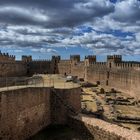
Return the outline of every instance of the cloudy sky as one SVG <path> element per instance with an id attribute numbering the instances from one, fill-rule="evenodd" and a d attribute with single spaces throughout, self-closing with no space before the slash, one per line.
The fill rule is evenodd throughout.
<path id="1" fill-rule="evenodd" d="M 22 54 L 33 55 L 34 59 L 42 58 L 40 59 L 48 58 L 52 55 L 62 55 L 63 58 L 68 58 L 70 54 L 81 54 L 82 57 L 88 54 L 97 54 L 98 56 L 110 54 L 123 54 L 125 59 L 139 60 L 140 50 L 140 0 L 0 0 L 0 49 L 4 52 L 8 52 L 11 54 L 15 54 L 19 58 Z"/>

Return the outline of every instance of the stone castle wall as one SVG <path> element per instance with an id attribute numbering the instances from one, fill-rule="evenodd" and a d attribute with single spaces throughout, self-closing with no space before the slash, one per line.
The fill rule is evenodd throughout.
<path id="1" fill-rule="evenodd" d="M 15 56 L 14 55 L 10 55 L 7 53 L 1 53 L 1 50 L 0 53 L 0 61 L 3 62 L 14 62 L 15 60 Z"/>
<path id="2" fill-rule="evenodd" d="M 27 73 L 27 65 L 24 63 L 20 61 L 9 62 L 5 62 L 1 61 L 0 64 L 0 77 L 10 77 L 25 76 Z"/>
<path id="3" fill-rule="evenodd" d="M 0 93 L 0 119 L 0 138 L 6 140 L 10 140 L 8 139 L 15 140 L 23 140 L 34 134 L 43 128 L 50 124 L 50 89 L 46 88 L 26 88 L 24 89 L 15 90 L 11 91 L 7 91 Z"/>
<path id="4" fill-rule="evenodd" d="M 69 60 L 61 60 L 58 64 L 58 65 L 59 74 L 66 75 L 64 74 L 68 75 L 71 74 L 71 61 Z"/>
<path id="5" fill-rule="evenodd" d="M 51 96 L 51 114 L 52 124 L 65 124 L 67 123 L 67 119 L 66 114 L 69 115 L 67 114 L 71 113 L 69 109 L 72 107 L 75 112 L 78 113 L 81 111 L 81 98 L 80 96 L 81 92 L 81 88 L 77 87 L 79 88 L 65 89 L 55 89 L 55 93 L 52 93 Z M 60 96 L 62 100 L 58 100 L 58 99 Z"/>
<path id="6" fill-rule="evenodd" d="M 107 76 L 107 71 L 108 67 L 107 67 L 106 63 L 100 64 L 102 63 L 96 63 L 91 65 L 87 67 L 86 68 L 86 80 L 92 83 L 98 81 L 100 81 L 102 85 L 106 84 Z"/>
<path id="7" fill-rule="evenodd" d="M 132 96 L 138 99 L 139 98 L 140 100 L 139 93 L 140 89 L 138 85 L 139 85 L 140 81 L 140 71 L 137 69 L 139 68 L 138 66 L 136 70 L 132 67 L 134 69 L 122 68 L 123 67 L 119 68 L 114 66 L 113 68 L 109 68 L 107 65 L 103 64 L 97 65 L 99 64 L 94 64 L 87 67 L 86 77 L 88 78 L 86 80 L 92 83 L 94 83 L 98 81 L 100 81 L 100 84 L 103 86 L 107 86 L 118 89 L 118 90 L 123 91 Z"/>
<path id="8" fill-rule="evenodd" d="M 140 89 L 139 87 L 140 79 L 140 63 L 138 62 L 128 62 L 122 61 L 122 57 L 120 55 L 108 56 L 107 58 L 107 62 L 96 62 L 96 56 L 87 56 L 84 61 L 80 61 L 80 55 L 75 55 L 71 56 L 69 60 L 61 60 L 60 56 L 52 56 L 52 60 L 32 60 L 32 56 L 24 56 L 22 57 L 22 61 L 15 61 L 15 57 L 7 54 L 0 54 L 0 77 L 6 77 L 27 76 L 31 76 L 34 74 L 40 73 L 45 74 L 58 74 L 78 76 L 79 78 L 83 78 L 87 81 L 91 82 L 95 82 L 100 81 L 101 85 L 113 87 L 124 91 L 129 94 L 137 98 L 138 98 L 139 93 Z"/>
<path id="9" fill-rule="evenodd" d="M 51 68 L 51 61 L 47 60 L 49 61 L 45 60 L 41 60 L 43 61 L 39 60 L 34 61 L 36 60 L 29 62 L 28 73 L 29 75 L 38 74 L 49 74 L 54 70 L 52 69 Z"/>
<path id="10" fill-rule="evenodd" d="M 20 89 L 14 90 L 12 90 L 0 92 L 0 139 L 3 140 L 24 140 L 35 134 L 42 129 L 51 124 L 58 124 L 66 122 L 66 120 L 68 113 L 63 105 L 63 103 L 60 103 L 59 99 L 54 95 L 53 91 L 55 91 L 57 95 L 58 94 L 61 99 L 64 99 L 65 103 L 66 104 L 70 104 L 77 112 L 80 110 L 81 106 L 80 95 L 81 91 L 80 88 L 72 89 L 56 89 L 41 87 L 31 87 L 27 88 Z"/>
<path id="11" fill-rule="evenodd" d="M 74 76 L 78 76 L 80 78 L 84 78 L 85 74 L 85 71 L 84 62 L 79 62 L 81 63 L 77 63 L 71 66 L 71 74 Z"/>

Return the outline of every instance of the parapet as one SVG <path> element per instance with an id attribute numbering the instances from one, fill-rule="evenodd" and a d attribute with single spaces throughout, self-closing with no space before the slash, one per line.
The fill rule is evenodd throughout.
<path id="1" fill-rule="evenodd" d="M 57 62 L 57 63 L 61 60 L 61 56 L 52 56 L 52 60 L 53 62 Z"/>
<path id="2" fill-rule="evenodd" d="M 46 63 L 51 62 L 51 60 L 45 59 L 35 59 L 31 61 L 33 62 L 31 63 Z"/>
<path id="3" fill-rule="evenodd" d="M 85 56 L 85 60 L 88 60 L 90 65 L 91 64 L 93 64 L 91 63 L 96 62 L 96 55 L 87 55 L 89 56 Z"/>
<path id="4" fill-rule="evenodd" d="M 129 61 L 124 61 L 120 63 L 115 63 L 115 65 L 117 68 L 124 69 L 133 69 L 140 70 L 140 62 L 135 62 L 131 61 L 133 62 Z"/>
<path id="5" fill-rule="evenodd" d="M 122 62 L 122 55 L 108 55 L 107 58 L 107 62 Z"/>
<path id="6" fill-rule="evenodd" d="M 22 61 L 25 62 L 31 62 L 32 60 L 32 56 L 28 56 L 24 55 L 22 57 Z"/>
<path id="7" fill-rule="evenodd" d="M 80 55 L 70 55 L 70 60 L 80 62 Z"/>
<path id="8" fill-rule="evenodd" d="M 1 50 L 0 53 L 0 61 L 3 62 L 14 62 L 15 60 L 15 56 L 14 55 L 10 55 L 7 53 L 1 53 Z"/>

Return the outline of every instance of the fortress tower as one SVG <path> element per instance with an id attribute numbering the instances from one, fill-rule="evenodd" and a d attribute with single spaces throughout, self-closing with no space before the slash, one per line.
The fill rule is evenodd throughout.
<path id="1" fill-rule="evenodd" d="M 71 64 L 74 65 L 80 62 L 80 55 L 70 55 Z"/>
<path id="2" fill-rule="evenodd" d="M 28 63 L 32 61 L 32 56 L 28 56 L 24 55 L 22 57 L 22 61 Z"/>
<path id="3" fill-rule="evenodd" d="M 94 63 L 95 61 L 96 63 L 96 55 L 87 55 L 89 56 L 85 56 L 85 66 L 89 66 L 89 65 Z"/>
<path id="4" fill-rule="evenodd" d="M 111 68 L 112 67 L 114 63 L 118 63 L 122 62 L 122 56 L 120 55 L 108 55 L 107 58 L 107 63 L 109 68 Z"/>
<path id="5" fill-rule="evenodd" d="M 52 56 L 52 67 L 51 67 L 53 74 L 59 73 L 58 72 L 58 63 L 60 62 L 61 58 L 60 56 Z"/>

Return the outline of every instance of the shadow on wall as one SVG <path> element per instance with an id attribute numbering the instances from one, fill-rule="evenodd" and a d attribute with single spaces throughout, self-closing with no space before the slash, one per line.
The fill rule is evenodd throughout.
<path id="1" fill-rule="evenodd" d="M 78 132 L 66 125 L 51 125 L 49 126 L 45 129 L 29 139 L 27 140 L 90 140 L 89 138 L 87 139 L 87 138 L 83 136 L 84 135 Z M 92 140 L 94 139 L 90 139 Z"/>
<path id="2" fill-rule="evenodd" d="M 80 121 L 80 119 L 78 120 L 76 120 L 70 117 L 68 117 L 68 124 L 70 128 L 74 129 L 74 130 L 79 132 L 85 140 L 95 140 L 94 136 L 91 132 L 91 130 L 90 132 L 84 122 Z"/>

